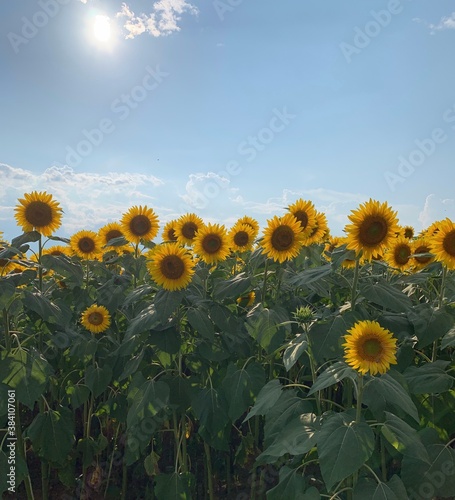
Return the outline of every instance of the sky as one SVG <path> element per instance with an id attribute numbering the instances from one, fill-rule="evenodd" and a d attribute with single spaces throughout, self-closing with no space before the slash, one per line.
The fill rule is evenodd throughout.
<path id="1" fill-rule="evenodd" d="M 398 212 L 399 223 L 421 229 L 446 216 L 455 221 L 455 66 L 452 59 L 455 42 L 455 9 L 453 1 L 403 0 L 304 0 L 148 0 L 33 0 L 0 3 L 0 229 L 8 240 L 22 233 L 14 218 L 14 208 L 22 194 L 36 190 L 51 193 L 64 209 L 63 223 L 57 234 L 66 238 L 80 229 L 96 229 L 119 218 L 134 204 L 154 208 L 161 225 L 191 211 L 208 221 L 231 226 L 240 216 L 253 216 L 264 228 L 268 219 L 284 213 L 287 206 L 300 198 L 312 201 L 327 217 L 332 234 L 341 236 L 349 214 L 371 198 L 385 203 Z"/>

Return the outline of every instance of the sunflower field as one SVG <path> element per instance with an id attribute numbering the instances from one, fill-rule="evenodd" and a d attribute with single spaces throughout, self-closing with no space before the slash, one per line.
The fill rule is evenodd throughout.
<path id="1" fill-rule="evenodd" d="M 94 231 L 82 230 L 67 239 L 57 236 L 64 215 L 59 203 L 48 193 L 34 191 L 18 200 L 14 215 L 21 233 L 9 243 L 0 235 L 0 491 L 4 498 L 45 499 L 155 499 L 380 500 L 455 499 L 455 407 L 454 372 L 455 322 L 455 223 L 449 219 L 437 221 L 419 234 L 399 225 L 397 213 L 385 202 L 370 200 L 352 210 L 342 238 L 330 234 L 325 215 L 317 211 L 311 201 L 300 199 L 269 220 L 263 230 L 252 216 L 241 217 L 230 230 L 219 224 L 206 223 L 194 213 L 185 214 L 162 227 L 152 207 L 132 206 L 119 220 Z"/>

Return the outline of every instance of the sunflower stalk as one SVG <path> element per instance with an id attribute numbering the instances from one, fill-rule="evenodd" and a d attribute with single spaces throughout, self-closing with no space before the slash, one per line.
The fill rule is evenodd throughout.
<path id="1" fill-rule="evenodd" d="M 359 277 L 360 265 L 360 260 L 357 256 L 356 260 L 354 272 L 354 276 L 352 285 L 351 294 L 351 310 L 354 310 L 357 298 L 357 289 Z"/>
<path id="2" fill-rule="evenodd" d="M 438 309 L 440 310 L 442 307 L 444 303 L 444 298 L 446 282 L 447 272 L 447 267 L 446 265 L 442 265 L 442 272 L 441 283 L 438 300 Z M 433 343 L 432 354 L 431 360 L 432 362 L 436 361 L 437 356 L 438 344 L 438 339 L 435 339 Z"/>

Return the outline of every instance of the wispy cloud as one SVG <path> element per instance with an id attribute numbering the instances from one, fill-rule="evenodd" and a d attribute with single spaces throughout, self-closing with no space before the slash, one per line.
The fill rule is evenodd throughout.
<path id="1" fill-rule="evenodd" d="M 180 30 L 179 22 L 181 21 L 181 16 L 186 12 L 194 15 L 198 13 L 197 8 L 185 0 L 161 0 L 154 3 L 152 8 L 152 12 L 148 14 L 143 13 L 136 15 L 126 3 L 122 3 L 121 9 L 116 15 L 116 17 L 124 20 L 123 26 L 127 33 L 125 38 L 132 39 L 144 33 L 148 33 L 155 37 L 165 36 Z"/>
<path id="2" fill-rule="evenodd" d="M 418 18 L 414 18 L 412 21 L 425 24 L 430 30 L 430 34 L 434 34 L 438 31 L 441 31 L 451 29 L 455 29 L 455 11 L 448 16 L 445 16 L 440 19 L 438 23 L 434 24 L 435 23 L 430 23 L 422 19 Z"/>
<path id="3" fill-rule="evenodd" d="M 427 196 L 423 209 L 419 215 L 419 220 L 422 224 L 422 228 L 426 228 L 434 222 L 448 217 L 454 220 L 455 208 L 455 199 L 444 199 L 438 198 L 434 193 Z"/>

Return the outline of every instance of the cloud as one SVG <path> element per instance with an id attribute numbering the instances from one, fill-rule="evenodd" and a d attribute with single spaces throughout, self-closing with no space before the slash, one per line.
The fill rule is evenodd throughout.
<path id="1" fill-rule="evenodd" d="M 132 39 L 141 34 L 146 32 L 155 37 L 166 36 L 176 31 L 180 31 L 179 23 L 182 15 L 186 12 L 195 15 L 198 13 L 197 8 L 185 0 L 160 0 L 153 4 L 153 11 L 149 14 L 144 14 L 136 15 L 126 3 L 122 3 L 121 9 L 116 15 L 116 17 L 125 19 L 123 26 L 127 32 L 126 39 Z"/>
<path id="2" fill-rule="evenodd" d="M 455 221 L 455 199 L 444 199 L 438 198 L 435 194 L 431 194 L 426 197 L 424 206 L 422 210 L 419 214 L 418 220 L 422 223 L 422 229 L 426 228 L 434 222 L 448 217 Z"/>
<path id="3" fill-rule="evenodd" d="M 422 23 L 426 25 L 430 29 L 430 33 L 434 35 L 437 31 L 441 31 L 449 29 L 455 29 L 455 11 L 448 16 L 445 16 L 441 18 L 437 24 L 431 23 L 419 18 L 414 18 L 413 21 L 418 23 Z"/>

